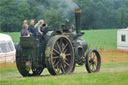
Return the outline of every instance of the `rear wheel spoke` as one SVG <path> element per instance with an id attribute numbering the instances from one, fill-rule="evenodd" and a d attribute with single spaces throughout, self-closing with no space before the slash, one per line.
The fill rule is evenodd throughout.
<path id="1" fill-rule="evenodd" d="M 59 44 L 57 43 L 59 42 L 56 43 L 60 53 L 61 51 L 62 53 L 62 51 Z"/>
<path id="2" fill-rule="evenodd" d="M 56 60 L 53 60 L 53 64 L 57 63 L 56 62 Z"/>
<path id="3" fill-rule="evenodd" d="M 58 59 L 60 57 L 58 56 L 54 56 L 53 59 Z"/>
<path id="4" fill-rule="evenodd" d="M 55 49 L 52 49 L 58 54 L 60 54 L 60 52 Z"/>
<path id="5" fill-rule="evenodd" d="M 64 54 L 67 56 L 71 56 L 70 52 L 69 54 Z"/>
<path id="6" fill-rule="evenodd" d="M 68 49 L 67 49 L 63 52 L 66 53 Z"/>
<path id="7" fill-rule="evenodd" d="M 68 45 L 68 43 L 63 47 L 62 51 L 64 51 Z"/>
<path id="8" fill-rule="evenodd" d="M 62 72 L 65 73 L 64 67 L 65 66 L 61 65 Z"/>
<path id="9" fill-rule="evenodd" d="M 64 62 L 67 66 L 71 65 L 65 61 Z"/>
<path id="10" fill-rule="evenodd" d="M 60 69 L 57 65 L 57 72 L 60 73 Z"/>
<path id="11" fill-rule="evenodd" d="M 54 67 L 58 66 L 59 62 L 59 60 L 55 65 L 54 63 Z"/>
<path id="12" fill-rule="evenodd" d="M 66 58 L 65 57 L 65 61 L 69 62 L 70 61 Z"/>
<path id="13" fill-rule="evenodd" d="M 60 39 L 60 45 L 62 45 L 63 41 L 62 43 L 62 39 Z"/>

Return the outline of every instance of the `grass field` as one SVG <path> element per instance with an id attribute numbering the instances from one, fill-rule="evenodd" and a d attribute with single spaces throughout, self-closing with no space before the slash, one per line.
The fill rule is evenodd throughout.
<path id="1" fill-rule="evenodd" d="M 88 43 L 90 48 L 103 49 L 116 49 L 117 43 L 117 30 L 115 29 L 111 29 L 109 30 L 88 30 L 84 31 L 85 33 L 86 34 L 82 36 Z"/>
<path id="2" fill-rule="evenodd" d="M 117 43 L 117 37 L 116 39 L 117 34 L 117 30 L 115 29 L 110 29 L 108 30 L 85 30 L 82 32 L 86 32 L 84 33 L 86 34 L 81 37 L 86 40 L 88 42 L 89 48 L 92 48 L 101 49 L 99 50 L 104 49 L 116 49 Z M 9 34 L 12 38 L 14 42 L 19 42 L 20 33 L 18 32 L 14 32 L 10 33 L 4 32 L 5 34 Z"/>
<path id="3" fill-rule="evenodd" d="M 80 67 L 76 67 L 75 72 L 71 74 L 67 75 L 53 76 L 52 76 L 48 73 L 46 69 L 44 71 L 41 76 L 37 77 L 27 77 L 25 78 L 20 75 L 16 69 L 0 70 L 0 85 L 95 85 L 93 84 L 98 85 L 128 85 L 128 63 L 110 63 L 108 64 L 102 64 L 101 69 L 102 70 L 98 73 L 88 74 L 86 71 L 84 66 Z"/>
<path id="4" fill-rule="evenodd" d="M 101 68 L 100 72 L 91 74 L 88 74 L 85 68 L 85 66 L 79 67 L 80 66 L 76 66 L 75 72 L 71 74 L 65 75 L 56 76 L 52 76 L 48 73 L 47 69 L 44 70 L 41 76 L 37 77 L 25 77 L 25 78 L 21 76 L 16 68 L 15 64 L 6 64 L 6 65 L 10 67 L 11 68 L 6 68 L 5 64 L 4 64 L 0 64 L 0 85 L 128 85 L 128 51 L 125 51 L 115 50 L 116 48 L 116 36 L 117 30 L 115 29 L 111 29 L 113 30 L 86 30 L 82 31 L 85 32 L 85 35 L 81 36 L 88 42 L 89 46 L 89 48 L 94 48 L 99 49 L 99 53 L 100 51 L 102 61 Z M 7 32 L 4 34 L 9 34 L 12 38 L 14 42 L 18 42 L 19 40 L 20 34 L 19 32 L 7 33 Z M 1 69 L 2 68 L 4 69 Z"/>

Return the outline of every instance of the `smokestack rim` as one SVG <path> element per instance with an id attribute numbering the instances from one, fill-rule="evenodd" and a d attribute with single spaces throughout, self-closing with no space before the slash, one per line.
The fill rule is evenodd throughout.
<path id="1" fill-rule="evenodd" d="M 75 13 L 81 13 L 81 9 L 75 9 Z"/>

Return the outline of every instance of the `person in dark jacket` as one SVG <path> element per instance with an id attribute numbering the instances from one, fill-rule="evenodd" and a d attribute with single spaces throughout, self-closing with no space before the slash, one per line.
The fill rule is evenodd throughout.
<path id="1" fill-rule="evenodd" d="M 21 31 L 21 37 L 30 37 L 29 30 L 28 29 L 28 25 L 26 24 L 24 24 L 23 29 Z"/>
<path id="2" fill-rule="evenodd" d="M 44 23 L 41 28 L 42 29 L 40 29 L 42 33 L 43 31 L 43 35 L 45 35 L 48 31 L 48 25 Z"/>
<path id="3" fill-rule="evenodd" d="M 36 36 L 36 30 L 34 26 L 35 22 L 34 19 L 31 19 L 30 24 L 28 29 L 30 33 L 31 36 Z"/>
<path id="4" fill-rule="evenodd" d="M 43 34 L 41 37 L 41 41 L 43 41 L 45 38 L 46 33 L 47 35 L 48 29 L 48 25 L 44 23 L 40 29 Z"/>

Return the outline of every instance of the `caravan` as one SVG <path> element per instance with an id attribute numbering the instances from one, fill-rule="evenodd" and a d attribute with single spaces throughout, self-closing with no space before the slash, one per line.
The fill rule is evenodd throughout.
<path id="1" fill-rule="evenodd" d="M 128 50 L 128 28 L 124 28 L 126 29 L 119 29 L 117 32 L 117 49 L 119 49 Z"/>
<path id="2" fill-rule="evenodd" d="M 9 62 L 15 62 L 15 56 L 16 52 L 14 44 L 10 36 L 5 34 L 0 33 L 0 63 Z"/>

